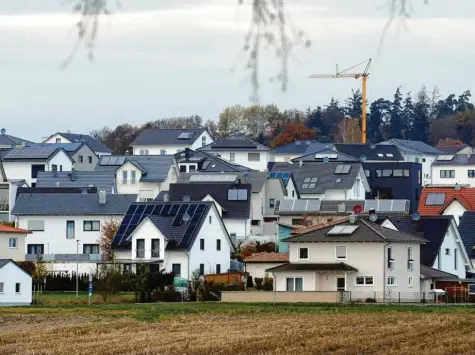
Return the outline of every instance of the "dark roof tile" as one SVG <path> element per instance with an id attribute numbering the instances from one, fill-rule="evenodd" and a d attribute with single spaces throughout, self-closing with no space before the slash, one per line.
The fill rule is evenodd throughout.
<path id="1" fill-rule="evenodd" d="M 197 128 L 195 129 L 150 129 L 144 130 L 138 134 L 132 145 L 192 145 L 198 138 L 206 129 L 204 128 Z"/>

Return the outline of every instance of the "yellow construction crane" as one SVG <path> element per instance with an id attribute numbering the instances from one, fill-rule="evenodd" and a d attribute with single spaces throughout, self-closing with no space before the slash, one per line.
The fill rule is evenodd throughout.
<path id="1" fill-rule="evenodd" d="M 367 96 L 366 87 L 367 79 L 369 75 L 368 71 L 372 60 L 371 58 L 367 60 L 351 67 L 340 72 L 336 64 L 336 74 L 318 74 L 310 75 L 310 78 L 349 78 L 362 79 L 362 122 L 361 126 L 362 135 L 361 142 L 366 143 L 367 120 L 366 115 L 366 102 Z M 346 73 L 349 71 L 364 64 L 366 64 L 365 70 L 361 73 Z"/>

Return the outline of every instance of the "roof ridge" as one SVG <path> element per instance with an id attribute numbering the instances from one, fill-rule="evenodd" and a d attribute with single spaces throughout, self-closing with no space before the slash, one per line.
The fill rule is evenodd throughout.
<path id="1" fill-rule="evenodd" d="M 328 222 L 301 228 L 298 229 L 291 232 L 291 235 L 297 236 L 298 235 L 304 234 L 310 232 L 317 231 L 321 229 L 323 229 L 327 227 L 337 225 L 344 222 L 349 221 L 349 217 L 345 217 L 336 221 Z"/>
<path id="2" fill-rule="evenodd" d="M 382 234 L 383 233 L 379 231 L 374 228 L 371 224 L 374 224 L 375 226 L 379 226 L 375 224 L 368 221 L 364 219 L 360 219 L 362 220 L 360 221 L 373 231 L 381 237 L 382 239 L 387 240 L 388 238 Z M 381 229 L 386 227 L 380 226 L 378 227 L 382 228 Z M 388 229 L 390 228 L 385 228 Z"/>

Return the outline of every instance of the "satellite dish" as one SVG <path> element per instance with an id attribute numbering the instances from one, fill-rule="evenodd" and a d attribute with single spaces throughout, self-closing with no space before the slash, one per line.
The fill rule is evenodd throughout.
<path id="1" fill-rule="evenodd" d="M 454 185 L 455 192 L 456 191 L 460 191 L 461 189 L 461 185 L 457 183 Z"/>
<path id="2" fill-rule="evenodd" d="M 352 224 L 356 223 L 357 219 L 357 218 L 356 214 L 351 214 L 349 217 L 349 222 Z"/>
<path id="3" fill-rule="evenodd" d="M 369 220 L 372 222 L 376 222 L 378 218 L 377 214 L 375 213 L 371 214 L 370 213 Z"/>
<path id="4" fill-rule="evenodd" d="M 363 155 L 361 156 L 360 157 L 360 162 L 364 163 L 367 159 L 368 158 L 364 155 Z"/>
<path id="5" fill-rule="evenodd" d="M 326 163 L 330 162 L 329 161 L 329 157 L 327 156 L 326 156 L 323 158 L 323 162 Z"/>
<path id="6" fill-rule="evenodd" d="M 183 201 L 185 202 L 189 202 L 191 198 L 189 197 L 191 196 L 186 195 L 184 196 L 183 197 Z"/>
<path id="7" fill-rule="evenodd" d="M 182 219 L 184 222 L 188 222 L 191 218 L 189 214 L 187 213 L 185 213 L 182 218 Z"/>
<path id="8" fill-rule="evenodd" d="M 376 149 L 376 145 L 372 144 L 371 143 L 370 147 L 372 150 Z"/>
<path id="9" fill-rule="evenodd" d="M 360 214 L 362 210 L 362 209 L 361 205 L 358 204 L 353 207 L 353 212 L 356 214 Z"/>
<path id="10" fill-rule="evenodd" d="M 301 143 L 300 140 L 298 140 L 295 142 L 298 147 Z"/>
<path id="11" fill-rule="evenodd" d="M 250 180 L 249 179 L 250 177 L 248 172 L 245 172 L 243 175 L 243 177 L 246 182 Z"/>
<path id="12" fill-rule="evenodd" d="M 6 132 L 6 129 L 4 128 L 1 129 L 1 133 L 3 136 Z"/>
<path id="13" fill-rule="evenodd" d="M 412 220 L 415 221 L 419 221 L 421 217 L 420 213 L 416 211 L 412 214 Z"/>

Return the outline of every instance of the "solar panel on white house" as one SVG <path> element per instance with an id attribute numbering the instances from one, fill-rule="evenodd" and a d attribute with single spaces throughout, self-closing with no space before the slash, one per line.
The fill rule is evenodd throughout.
<path id="1" fill-rule="evenodd" d="M 279 207 L 279 211 L 285 212 L 289 212 L 293 211 L 293 206 L 296 200 L 294 199 L 286 199 L 282 200 Z"/>
<path id="2" fill-rule="evenodd" d="M 339 165 L 337 166 L 336 167 L 334 173 L 337 174 L 342 174 L 343 169 L 343 165 Z"/>
<path id="3" fill-rule="evenodd" d="M 349 173 L 351 169 L 351 165 L 343 165 L 342 174 L 347 174 Z"/>
<path id="4" fill-rule="evenodd" d="M 212 181 L 219 182 L 232 182 L 236 181 L 237 175 L 214 174 L 194 174 L 190 176 L 189 182 L 208 182 Z"/>
<path id="5" fill-rule="evenodd" d="M 446 194 L 444 193 L 428 193 L 426 198 L 425 205 L 430 206 L 430 205 L 434 206 L 443 205 L 445 200 Z"/>
<path id="6" fill-rule="evenodd" d="M 333 227 L 329 232 L 328 230 L 327 235 L 350 235 L 354 233 L 359 227 L 358 225 L 340 225 Z"/>
<path id="7" fill-rule="evenodd" d="M 321 200 L 309 200 L 308 203 L 307 207 L 307 211 L 315 212 L 320 211 L 321 204 Z"/>
<path id="8" fill-rule="evenodd" d="M 294 211 L 306 211 L 307 205 L 307 201 L 309 200 L 296 200 L 294 206 Z"/>

